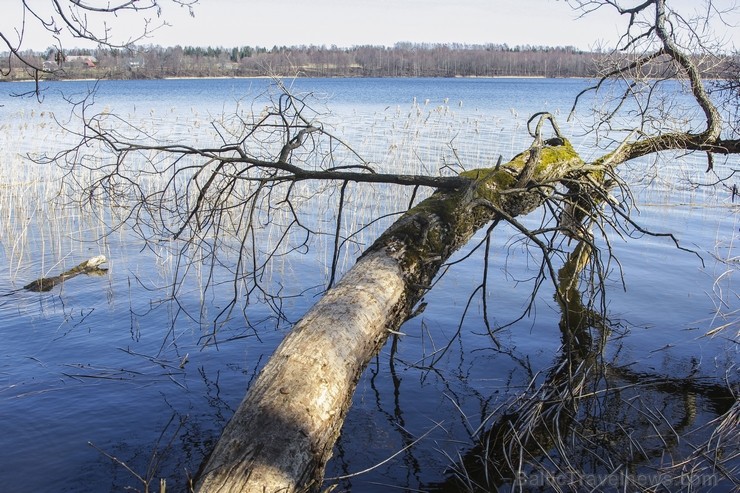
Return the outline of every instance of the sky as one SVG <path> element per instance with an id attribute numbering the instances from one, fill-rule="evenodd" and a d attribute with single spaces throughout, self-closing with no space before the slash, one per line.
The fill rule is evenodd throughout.
<path id="1" fill-rule="evenodd" d="M 143 44 L 166 46 L 273 46 L 320 45 L 347 47 L 359 45 L 393 45 L 398 42 L 530 45 L 541 46 L 573 46 L 586 50 L 602 46 L 613 47 L 628 20 L 605 8 L 582 18 L 563 0 L 237 0 L 200 0 L 194 7 L 195 17 L 171 0 L 160 0 L 162 11 L 160 19 L 151 13 L 123 13 L 115 17 L 106 16 L 107 25 L 119 40 L 142 31 L 144 17 L 153 17 L 153 24 L 169 23 L 157 30 Z M 18 39 L 13 29 L 22 24 L 18 5 L 21 0 L 0 0 L 3 13 L 0 23 L 0 32 L 13 39 Z M 42 50 L 54 44 L 54 38 L 40 28 L 35 20 L 28 20 L 23 48 Z M 694 10 L 703 3 L 699 0 L 669 0 L 669 4 Z M 734 37 L 735 46 L 740 46 L 740 27 L 724 27 L 725 35 Z M 64 47 L 90 47 L 77 40 L 62 39 Z M 720 7 L 734 5 L 737 0 L 714 0 Z M 100 0 L 88 0 L 88 4 L 107 3 Z M 40 5 L 50 0 L 36 0 L 33 4 Z"/>
<path id="2" fill-rule="evenodd" d="M 309 1 L 283 0 L 207 0 L 196 8 L 196 18 L 188 18 L 184 9 L 172 9 L 179 17 L 173 19 L 174 27 L 157 34 L 158 44 L 187 43 L 198 46 L 212 42 L 215 33 L 224 45 L 240 44 L 265 46 L 310 44 L 347 46 L 362 45 L 392 45 L 398 42 L 414 42 L 484 44 L 490 43 L 516 45 L 570 45 L 586 48 L 606 30 L 615 36 L 617 27 L 605 17 L 601 27 L 588 22 L 575 23 L 576 14 L 565 2 L 552 0 L 313 0 Z M 198 28 L 205 25 L 214 27 L 205 31 Z"/>

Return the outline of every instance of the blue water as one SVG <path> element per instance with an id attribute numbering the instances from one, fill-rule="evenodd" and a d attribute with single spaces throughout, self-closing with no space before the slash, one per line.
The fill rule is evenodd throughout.
<path id="1" fill-rule="evenodd" d="M 202 289 L 206 276 L 190 272 L 173 301 L 171 293 L 176 258 L 166 247 L 148 246 L 127 228 L 105 236 L 105 225 L 92 213 L 48 204 L 60 186 L 57 171 L 21 160 L 20 155 L 63 148 L 68 138 L 53 120 L 75 129 L 67 100 L 80 101 L 96 83 L 78 81 L 48 83 L 41 99 L 8 97 L 32 88 L 26 83 L 0 84 L 0 187 L 7 195 L 0 203 L 0 295 L 1 338 L 0 373 L 0 483 L 7 492 L 117 491 L 166 478 L 172 491 L 183 488 L 289 325 L 275 321 L 271 308 L 240 291 L 232 316 L 220 319 L 215 342 L 211 336 L 213 321 L 234 295 L 228 282 Z M 480 295 L 475 296 L 461 324 L 470 297 L 482 278 L 482 248 L 448 271 L 426 297 L 427 310 L 404 325 L 392 368 L 389 344 L 362 378 L 326 477 L 344 476 L 373 467 L 428 431 L 426 438 L 379 467 L 341 483 L 354 491 L 380 491 L 383 484 L 413 488 L 441 479 L 458 451 L 466 449 L 471 429 L 553 363 L 561 343 L 557 326 L 560 314 L 546 281 L 530 314 L 496 335 L 504 350 L 495 348 L 483 323 Z M 635 371 L 662 377 L 704 377 L 714 382 L 737 381 L 737 267 L 738 211 L 726 193 L 681 188 L 671 167 L 649 186 L 634 187 L 640 210 L 633 215 L 646 229 L 674 232 L 680 243 L 700 255 L 677 250 L 669 238 L 610 236 L 614 253 L 606 296 L 609 317 L 621 323 L 606 357 Z M 312 94 L 311 108 L 370 162 L 397 171 L 436 173 L 446 165 L 465 169 L 492 164 L 499 154 L 508 157 L 527 147 L 526 120 L 535 111 L 551 111 L 585 154 L 593 151 L 575 125 L 564 123 L 575 95 L 589 83 L 582 80 L 508 79 L 300 79 L 284 82 L 296 95 Z M 274 91 L 264 79 L 225 79 L 217 80 L 101 81 L 87 111 L 119 114 L 166 139 L 210 139 L 209 122 L 231 112 L 259 112 Z M 493 324 L 500 327 L 518 318 L 528 306 L 537 254 L 512 229 L 502 226 L 494 234 L 490 257 L 488 310 Z M 292 296 L 283 305 L 288 320 L 296 320 L 313 302 L 328 276 L 329 245 L 317 241 L 308 254 L 292 254 L 274 265 L 271 281 Z M 347 229 L 408 201 L 410 191 L 354 188 Z M 76 278 L 46 294 L 15 291 L 36 277 L 55 274 L 99 253 L 110 258 L 107 276 Z M 336 194 L 317 197 L 307 207 L 330 232 Z M 344 270 L 389 222 L 390 218 L 363 232 L 360 243 L 343 251 Z M 452 340 L 451 346 L 433 369 L 428 368 L 434 354 Z M 712 338 L 703 334 L 726 323 L 727 329 Z M 457 258 L 461 258 L 484 237 L 481 232 Z M 697 419 L 697 425 L 714 417 L 707 411 Z M 681 165 L 702 168 L 702 162 Z M 524 220 L 536 227 L 535 217 Z"/>
<path id="2" fill-rule="evenodd" d="M 553 109 L 570 110 L 574 94 L 591 85 L 590 81 L 575 79 L 487 79 L 387 78 L 380 80 L 371 78 L 335 79 L 298 78 L 282 80 L 283 84 L 295 94 L 309 93 L 328 97 L 333 104 L 351 104 L 355 107 L 382 108 L 386 105 L 407 105 L 415 99 L 422 103 L 428 99 L 432 104 L 439 104 L 447 100 L 448 104 L 490 110 L 515 108 L 521 112 L 535 106 L 539 112 Z M 174 79 L 168 80 L 66 81 L 45 83 L 41 99 L 46 103 L 51 103 L 64 96 L 69 97 L 86 94 L 91 88 L 97 88 L 97 101 L 101 104 L 110 104 L 117 101 L 128 106 L 132 104 L 150 104 L 148 108 L 166 106 L 195 106 L 209 109 L 227 107 L 234 101 L 244 100 L 251 95 L 260 95 L 268 91 L 269 79 Z M 7 107 L 27 107 L 34 102 L 27 99 L 9 99 L 8 94 L 22 94 L 33 89 L 33 83 L 4 83 L 3 104 Z"/>

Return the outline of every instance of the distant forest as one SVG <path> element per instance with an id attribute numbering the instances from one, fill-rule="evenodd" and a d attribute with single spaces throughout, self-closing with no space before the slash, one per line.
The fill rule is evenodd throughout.
<path id="1" fill-rule="evenodd" d="M 43 53 L 23 52 L 24 58 L 45 69 L 42 78 L 148 79 L 174 77 L 246 77 L 250 76 L 317 77 L 594 77 L 607 57 L 605 53 L 584 51 L 571 47 L 510 46 L 495 44 L 479 45 L 398 43 L 392 47 L 378 46 L 359 46 L 348 48 L 319 46 L 275 47 L 270 49 L 261 47 L 168 47 L 152 46 L 128 50 L 104 49 L 90 50 L 74 49 L 61 53 L 52 47 Z M 0 80 L 32 79 L 35 75 L 16 60 L 8 59 L 9 53 L 0 55 L 4 67 L 0 74 Z M 706 74 L 713 78 L 719 74 Z"/>
<path id="2" fill-rule="evenodd" d="M 51 48 L 44 53 L 24 52 L 25 58 L 48 71 L 44 78 L 77 78 L 81 77 L 125 79 L 137 78 L 251 76 L 365 77 L 492 77 L 496 76 L 559 77 L 589 77 L 595 75 L 599 53 L 586 52 L 570 47 L 543 47 L 495 45 L 425 44 L 399 43 L 392 47 L 376 46 L 360 46 L 345 48 L 320 46 L 274 47 L 270 49 L 261 47 L 167 47 L 153 46 L 131 50 L 98 49 L 94 50 L 73 49 L 61 54 Z M 1 79 L 9 80 L 25 79 L 33 76 L 15 60 L 9 60 L 7 52 L 2 55 L 4 68 Z"/>

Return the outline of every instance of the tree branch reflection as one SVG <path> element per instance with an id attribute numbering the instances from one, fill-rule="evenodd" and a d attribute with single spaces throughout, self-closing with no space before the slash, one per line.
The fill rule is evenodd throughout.
<path id="1" fill-rule="evenodd" d="M 475 445 L 447 470 L 445 482 L 428 485 L 430 491 L 492 491 L 510 488 L 514 491 L 581 491 L 585 489 L 603 491 L 647 491 L 679 485 L 715 485 L 721 481 L 739 485 L 737 434 L 729 431 L 738 423 L 740 407 L 730 386 L 698 378 L 683 379 L 644 374 L 605 360 L 612 325 L 602 312 L 593 309 L 593 300 L 598 293 L 591 292 L 585 303 L 581 285 L 586 268 L 593 260 L 591 245 L 582 241 L 574 249 L 558 272 L 558 289 L 555 297 L 560 307 L 561 352 L 540 385 L 530 384 L 530 391 L 520 395 L 486 428 L 492 416 L 485 417 L 475 436 Z M 720 432 L 707 440 L 707 426 L 716 426 Z M 707 442 L 693 444 L 693 436 Z"/>

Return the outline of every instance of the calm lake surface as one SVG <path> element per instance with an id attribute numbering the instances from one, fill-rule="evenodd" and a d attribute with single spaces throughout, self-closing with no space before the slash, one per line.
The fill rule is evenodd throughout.
<path id="1" fill-rule="evenodd" d="M 270 306 L 241 297 L 236 314 L 219 324 L 216 344 L 211 337 L 213 321 L 233 295 L 226 282 L 204 289 L 204 273 L 189 274 L 173 301 L 171 287 L 177 261 L 167 246 L 148 246 L 127 227 L 110 232 L 102 215 L 59 204 L 62 171 L 24 160 L 25 153 L 56 152 L 71 140 L 58 124 L 76 129 L 69 101 L 80 101 L 95 84 L 84 82 L 47 83 L 42 99 L 9 97 L 33 89 L 28 83 L 0 84 L 0 329 L 0 483 L 3 492 L 142 491 L 147 480 L 156 491 L 160 477 L 167 480 L 168 491 L 182 491 L 290 324 L 275 322 Z M 538 256 L 510 226 L 495 229 L 489 256 L 487 313 L 496 327 L 516 322 L 497 333 L 497 346 L 486 331 L 478 286 L 482 280 L 484 249 L 471 250 L 485 237 L 482 231 L 456 258 L 470 257 L 450 268 L 425 298 L 426 310 L 405 324 L 395 347 L 388 344 L 362 377 L 327 474 L 327 482 L 352 491 L 424 490 L 436 488 L 472 444 L 471 435 L 482 423 L 493 421 L 530 382 L 541 383 L 561 350 L 560 311 L 548 280 L 541 287 L 532 310 L 517 322 L 528 306 Z M 624 389 L 645 381 L 662 381 L 664 386 L 639 393 L 684 440 L 674 447 L 678 457 L 713 431 L 706 425 L 730 408 L 721 389 L 737 388 L 740 306 L 737 287 L 740 210 L 726 190 L 686 185 L 710 182 L 703 161 L 685 158 L 626 165 L 622 175 L 633 185 L 636 206 L 632 216 L 645 229 L 673 233 L 690 252 L 677 250 L 671 238 L 642 235 L 610 237 L 614 254 L 605 299 L 613 329 L 603 354 Z M 575 95 L 589 84 L 582 80 L 506 79 L 300 79 L 285 82 L 294 93 L 311 93 L 331 130 L 381 170 L 435 173 L 446 167 L 470 169 L 494 164 L 500 154 L 505 160 L 530 146 L 525 123 L 532 113 L 549 110 L 586 159 L 594 154 L 577 122 L 565 123 Z M 236 112 L 259 112 L 265 104 L 269 81 L 258 79 L 107 81 L 99 82 L 90 112 L 117 114 L 164 139 L 186 143 L 205 140 L 213 121 Z M 286 319 L 295 321 L 315 302 L 330 273 L 331 241 L 316 241 L 308 253 L 295 252 L 272 265 L 270 282 L 284 288 Z M 387 187 L 354 187 L 346 228 L 351 231 L 409 200 L 410 191 L 388 191 Z M 19 289 L 36 278 L 56 274 L 100 253 L 109 257 L 106 275 L 77 277 L 45 294 Z M 356 244 L 341 251 L 343 271 L 393 219 L 389 218 L 363 231 Z M 651 427 L 626 410 L 603 418 L 649 436 Z M 316 215 L 316 221 L 331 220 L 337 194 Z M 732 482 L 724 481 L 709 491 L 732 491 Z M 451 340 L 450 347 L 431 368 L 431 362 Z M 716 166 L 739 168 L 737 159 Z M 537 226 L 539 216 L 522 220 Z"/>

